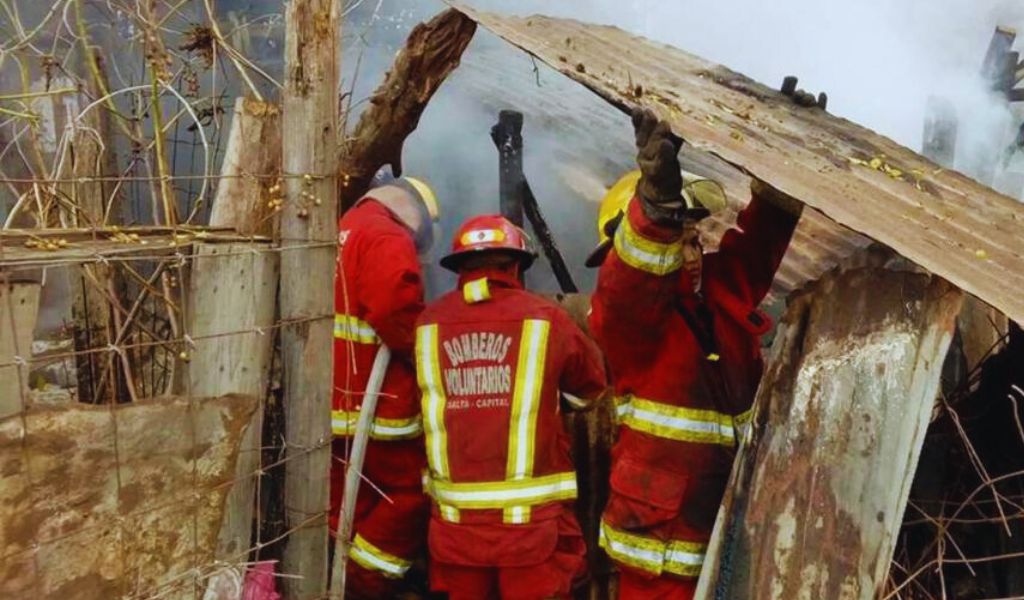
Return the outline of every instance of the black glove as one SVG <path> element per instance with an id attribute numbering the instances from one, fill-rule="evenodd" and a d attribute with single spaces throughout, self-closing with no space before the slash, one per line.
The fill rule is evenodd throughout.
<path id="1" fill-rule="evenodd" d="M 637 187 L 637 194 L 648 217 L 657 222 L 672 223 L 680 223 L 685 218 L 686 206 L 682 198 L 682 177 L 678 154 L 683 142 L 678 136 L 674 135 L 666 122 L 660 121 L 649 109 L 636 109 L 632 116 L 638 152 L 637 160 L 641 173 L 641 177 Z"/>

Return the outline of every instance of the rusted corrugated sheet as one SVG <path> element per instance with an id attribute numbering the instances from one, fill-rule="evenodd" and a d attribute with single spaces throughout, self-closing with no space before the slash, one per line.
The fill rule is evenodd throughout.
<path id="1" fill-rule="evenodd" d="M 607 187 L 628 170 L 636 168 L 634 142 L 629 120 L 613 107 L 581 87 L 536 76 L 528 60 L 523 64 L 512 63 L 502 49 L 480 44 L 467 53 L 453 83 L 460 92 L 496 114 L 501 109 L 513 107 L 526 113 L 527 127 L 539 127 L 557 138 L 556 144 L 545 144 L 546 159 L 558 169 L 557 174 L 567 190 L 596 205 Z M 799 224 L 792 243 L 774 282 L 772 295 L 780 300 L 843 261 L 856 250 L 867 245 L 870 240 L 830 220 L 817 211 L 808 210 Z M 736 216 L 749 199 L 749 177 L 735 167 L 707 153 L 686 147 L 681 160 L 685 169 L 716 179 L 724 185 L 730 203 L 729 209 L 701 223 L 708 249 L 714 250 L 722 233 L 735 224 Z M 571 250 L 571 243 L 581 243 L 587 250 L 596 240 L 593 222 L 587 219 L 582 226 L 575 217 L 556 225 L 564 250 Z M 532 152 L 536 141 L 527 134 L 526 153 Z M 548 219 L 559 219 L 559 211 L 545 208 Z M 582 243 L 577 239 L 581 228 L 590 237 Z M 527 173 L 533 178 L 542 173 Z"/>
<path id="2" fill-rule="evenodd" d="M 205 578 L 214 572 L 214 554 L 226 496 L 233 480 L 240 439 L 257 405 L 253 397 L 229 395 L 214 399 L 165 398 L 113 407 L 84 405 L 32 411 L 0 420 L 0 597 L 55 599 L 136 598 L 193 598 L 201 596 Z"/>
<path id="3" fill-rule="evenodd" d="M 797 598 L 871 600 L 881 597 L 923 442 L 963 294 L 937 276 L 873 268 L 832 273 L 790 298 L 755 405 L 754 432 L 741 447 L 706 560 L 697 599 L 736 600 L 788 600 Z"/>
<path id="4" fill-rule="evenodd" d="M 910 150 L 863 127 L 817 109 L 796 108 L 788 98 L 733 71 L 671 47 L 634 36 L 620 29 L 540 16 L 521 18 L 486 13 L 451 2 L 451 4 L 497 35 L 532 54 L 618 106 L 647 105 L 671 121 L 674 130 L 695 146 L 768 182 L 826 214 L 829 219 L 871 237 L 999 309 L 1018 322 L 1024 318 L 1024 210 L 1019 203 L 956 172 L 945 170 Z M 813 273 L 814 266 L 808 263 L 784 275 L 790 282 Z M 796 245 L 812 247 L 817 241 L 814 234 L 799 238 Z"/>

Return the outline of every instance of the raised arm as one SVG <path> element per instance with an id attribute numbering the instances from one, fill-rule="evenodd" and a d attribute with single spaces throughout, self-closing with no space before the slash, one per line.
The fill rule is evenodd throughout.
<path id="1" fill-rule="evenodd" d="M 791 240 L 802 211 L 802 204 L 754 178 L 751 185 L 751 201 L 738 215 L 736 226 L 730 229 L 723 235 L 718 251 L 707 256 L 707 276 L 710 281 L 724 286 L 740 299 L 756 307 L 770 291 L 771 285 Z"/>
<path id="2" fill-rule="evenodd" d="M 661 325 L 673 309 L 673 299 L 677 292 L 677 274 L 683 264 L 682 225 L 688 214 L 688 208 L 682 197 L 682 179 L 678 156 L 682 140 L 672 134 L 666 122 L 659 121 L 648 109 L 635 112 L 633 118 L 638 153 L 637 160 L 641 174 L 633 200 L 629 203 L 613 237 L 613 247 L 602 264 L 592 305 L 591 328 L 604 348 L 625 343 L 638 346 L 639 351 L 657 346 L 662 339 Z"/>

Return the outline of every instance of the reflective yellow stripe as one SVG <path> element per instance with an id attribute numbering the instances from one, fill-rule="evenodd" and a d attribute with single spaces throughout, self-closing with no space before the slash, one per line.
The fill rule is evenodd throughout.
<path id="1" fill-rule="evenodd" d="M 458 509 L 449 505 L 438 503 L 438 508 L 442 518 L 447 521 L 455 523 L 460 522 L 460 514 Z M 425 495 L 432 496 L 432 481 L 427 470 L 422 473 L 422 488 Z"/>
<path id="2" fill-rule="evenodd" d="M 661 574 L 663 569 L 665 545 L 661 541 L 632 534 L 613 528 L 602 520 L 600 528 L 599 544 L 614 561 L 657 575 Z"/>
<path id="3" fill-rule="evenodd" d="M 536 426 L 544 378 L 547 346 L 551 323 L 543 320 L 525 320 L 523 324 L 516 370 L 516 380 L 512 399 L 506 473 L 506 481 L 517 481 L 527 479 L 533 475 L 536 443 Z M 503 517 L 504 522 L 517 524 L 529 522 L 530 516 L 529 506 L 510 506 L 505 509 Z"/>
<path id="4" fill-rule="evenodd" d="M 661 243 L 646 239 L 634 230 L 627 215 L 622 221 L 616 232 L 614 240 L 614 246 L 620 259 L 630 266 L 659 276 L 669 274 L 681 268 L 683 263 L 682 248 L 681 242 Z"/>
<path id="5" fill-rule="evenodd" d="M 439 355 L 438 324 L 417 327 L 415 351 L 417 370 L 417 377 L 422 396 L 421 400 L 429 468 L 435 477 L 446 480 L 450 478 L 447 450 L 447 433 L 444 416 L 447 399 L 441 375 Z M 458 509 L 439 503 L 439 509 L 443 518 L 448 521 L 457 523 L 460 519 Z M 429 479 L 425 478 L 424 487 L 429 491 Z"/>
<path id="6" fill-rule="evenodd" d="M 482 302 L 491 299 L 491 294 L 489 288 L 487 278 L 480 278 L 466 283 L 463 287 L 463 293 L 464 299 L 467 304 L 472 304 Z"/>
<path id="7" fill-rule="evenodd" d="M 429 466 L 435 477 L 445 480 L 450 479 L 450 474 L 447 451 L 447 433 L 444 419 L 446 402 L 446 396 L 441 375 L 439 356 L 438 324 L 417 327 L 415 349 L 417 369 L 417 377 L 422 396 L 422 408 Z"/>
<path id="8" fill-rule="evenodd" d="M 454 523 L 460 523 L 460 513 L 458 509 L 449 505 L 439 504 L 439 508 L 442 518 L 447 521 Z"/>
<path id="9" fill-rule="evenodd" d="M 666 542 L 655 538 L 639 535 L 615 528 L 601 521 L 599 543 L 614 561 L 650 573 L 656 576 L 666 572 L 685 577 L 699 577 L 707 549 L 705 544 L 675 540 Z"/>
<path id="10" fill-rule="evenodd" d="M 672 541 L 667 545 L 665 557 L 664 571 L 685 577 L 699 577 L 706 554 L 706 544 L 678 541 Z"/>
<path id="11" fill-rule="evenodd" d="M 678 407 L 637 398 L 631 398 L 621 422 L 631 429 L 662 438 L 685 442 L 734 446 L 736 442 L 733 417 L 715 411 Z"/>
<path id="12" fill-rule="evenodd" d="M 547 503 L 574 499 L 578 495 L 575 472 L 565 472 L 533 478 L 520 479 L 512 481 L 459 483 L 431 479 L 426 482 L 426 490 L 442 507 L 446 505 L 458 509 L 503 509 L 515 507 L 529 507 Z"/>
<path id="13" fill-rule="evenodd" d="M 629 413 L 631 409 L 631 396 L 618 396 L 614 398 L 615 410 L 615 421 L 617 424 L 622 422 Z"/>
<path id="14" fill-rule="evenodd" d="M 423 420 L 431 477 L 425 480 L 425 490 L 436 500 L 442 519 L 458 523 L 461 510 L 502 509 L 505 523 L 525 523 L 530 521 L 532 507 L 540 504 L 573 499 L 578 495 L 575 476 L 573 472 L 533 477 L 536 447 L 536 431 L 543 387 L 550 322 L 543 320 L 527 320 L 523 322 L 516 368 L 516 378 L 510 410 L 508 452 L 505 481 L 476 483 L 452 482 L 448 460 L 445 417 L 446 397 L 440 370 L 438 325 L 427 325 L 417 328 L 416 355 L 418 379 L 422 394 Z"/>
<path id="15" fill-rule="evenodd" d="M 388 553 L 370 543 L 357 533 L 349 552 L 350 558 L 365 569 L 378 571 L 390 578 L 402 578 L 411 566 L 411 561 L 406 560 Z"/>
<path id="16" fill-rule="evenodd" d="M 380 340 L 372 326 L 368 323 L 351 315 L 341 314 L 335 314 L 334 335 L 335 338 L 358 343 L 369 344 L 379 344 Z"/>
<path id="17" fill-rule="evenodd" d="M 380 440 L 399 440 L 416 438 L 423 433 L 422 419 L 418 416 L 405 419 L 391 419 L 376 417 L 372 422 L 370 438 Z M 359 411 L 332 410 L 332 433 L 337 436 L 354 435 L 359 416 Z"/>

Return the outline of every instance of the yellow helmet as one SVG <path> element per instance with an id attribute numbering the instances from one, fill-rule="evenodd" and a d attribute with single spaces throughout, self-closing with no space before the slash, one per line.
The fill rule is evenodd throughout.
<path id="1" fill-rule="evenodd" d="M 640 170 L 633 170 L 621 177 L 606 193 L 601 203 L 597 223 L 599 244 L 587 259 L 586 266 L 597 267 L 602 263 L 612 244 L 612 236 L 629 202 L 635 195 L 641 175 Z M 718 182 L 682 170 L 683 185 L 682 196 L 690 214 L 697 220 L 703 219 L 709 215 L 721 211 L 727 204 L 724 190 Z"/>
<path id="2" fill-rule="evenodd" d="M 411 177 L 403 177 L 402 179 L 415 189 L 427 210 L 432 222 L 436 223 L 439 219 L 439 206 L 436 195 L 431 187 L 424 181 L 420 179 Z"/>

